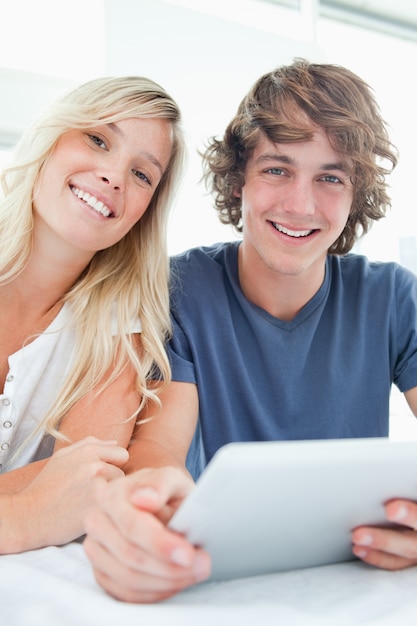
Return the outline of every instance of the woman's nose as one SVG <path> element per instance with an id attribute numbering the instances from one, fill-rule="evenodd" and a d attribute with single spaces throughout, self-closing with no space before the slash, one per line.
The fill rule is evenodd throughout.
<path id="1" fill-rule="evenodd" d="M 112 180 L 110 180 L 110 178 L 106 176 L 101 176 L 101 179 L 107 184 L 111 186 L 116 190 L 121 190 L 121 184 L 118 182 L 116 182 L 116 176 L 112 176 Z"/>

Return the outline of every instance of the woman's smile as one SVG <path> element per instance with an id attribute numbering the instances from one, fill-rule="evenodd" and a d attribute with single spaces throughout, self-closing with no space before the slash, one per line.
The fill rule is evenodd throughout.
<path id="1" fill-rule="evenodd" d="M 70 184 L 70 188 L 76 197 L 80 199 L 84 202 L 90 207 L 103 216 L 107 218 L 114 217 L 114 213 L 109 207 L 96 197 L 88 192 L 80 189 L 71 185 Z"/>

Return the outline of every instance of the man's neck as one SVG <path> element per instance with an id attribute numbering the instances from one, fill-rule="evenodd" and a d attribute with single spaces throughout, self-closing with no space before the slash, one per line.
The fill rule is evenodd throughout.
<path id="1" fill-rule="evenodd" d="M 246 298 L 255 305 L 263 309 L 273 316 L 283 321 L 291 321 L 314 296 L 320 288 L 323 282 L 325 274 L 325 264 L 297 274 L 287 274 L 264 267 L 262 271 L 257 271 L 257 268 L 246 266 L 244 258 L 239 254 L 238 261 L 239 279 L 241 288 Z"/>

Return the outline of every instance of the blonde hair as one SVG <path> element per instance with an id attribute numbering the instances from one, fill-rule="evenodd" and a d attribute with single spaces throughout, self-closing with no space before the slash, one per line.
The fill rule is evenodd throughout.
<path id="1" fill-rule="evenodd" d="M 181 116 L 178 106 L 162 87 L 147 78 L 132 76 L 95 79 L 80 86 L 52 105 L 38 121 L 25 132 L 16 149 L 14 163 L 4 171 L 0 179 L 4 196 L 0 203 L 0 280 L 3 285 L 12 280 L 25 268 L 31 249 L 33 225 L 32 203 L 34 190 L 43 165 L 61 136 L 69 130 L 88 128 L 130 118 L 160 118 L 170 121 L 172 132 L 172 151 L 169 163 L 145 213 L 124 238 L 108 249 L 98 251 L 63 300 L 71 305 L 76 333 L 75 360 L 52 407 L 42 419 L 39 427 L 58 437 L 57 425 L 76 402 L 86 395 L 106 376 L 105 387 L 118 377 L 130 361 L 137 374 L 136 387 L 141 397 L 135 416 L 150 398 L 157 399 L 147 383 L 157 373 L 163 381 L 170 381 L 170 368 L 163 345 L 170 332 L 166 232 L 169 206 L 182 169 L 185 151 L 181 126 Z M 137 354 L 129 329 L 136 318 L 141 320 L 141 356 Z M 117 328 L 113 331 L 115 319 Z"/>

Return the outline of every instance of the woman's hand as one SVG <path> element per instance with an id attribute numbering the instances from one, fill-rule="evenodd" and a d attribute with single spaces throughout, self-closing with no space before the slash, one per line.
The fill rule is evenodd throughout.
<path id="1" fill-rule="evenodd" d="M 113 441 L 104 441 L 89 436 L 77 442 L 67 446 L 54 453 L 33 481 L 19 493 L 0 496 L 0 503 L 4 502 L 5 508 L 1 507 L 0 553 L 12 553 L 42 547 L 48 545 L 59 545 L 70 541 L 83 534 L 83 520 L 93 501 L 93 493 L 94 479 L 99 476 L 105 481 L 111 481 L 125 475 L 121 468 L 128 460 L 128 452 Z"/>

